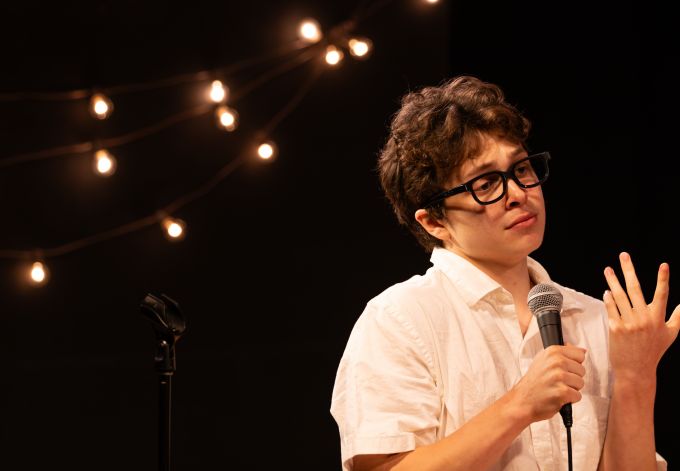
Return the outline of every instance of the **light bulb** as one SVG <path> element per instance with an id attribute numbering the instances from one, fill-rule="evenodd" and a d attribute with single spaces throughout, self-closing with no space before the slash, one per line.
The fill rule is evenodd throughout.
<path id="1" fill-rule="evenodd" d="M 102 120 L 108 118 L 113 110 L 113 104 L 109 98 L 102 94 L 94 94 L 90 100 L 90 111 L 93 116 L 98 119 Z"/>
<path id="2" fill-rule="evenodd" d="M 265 141 L 258 146 L 257 151 L 259 158 L 266 161 L 270 161 L 275 159 L 277 155 L 277 148 L 275 144 L 271 141 Z"/>
<path id="3" fill-rule="evenodd" d="M 229 107 L 225 106 L 219 106 L 216 110 L 216 114 L 218 125 L 228 131 L 233 131 L 237 128 L 238 124 L 238 113 L 233 109 Z"/>
<path id="4" fill-rule="evenodd" d="M 115 157 L 105 149 L 100 149 L 95 152 L 94 157 L 93 165 L 96 174 L 100 176 L 107 177 L 115 173 L 116 167 L 117 165 Z"/>
<path id="5" fill-rule="evenodd" d="M 425 3 L 433 4 L 438 3 L 439 0 L 424 0 L 427 2 Z"/>
<path id="6" fill-rule="evenodd" d="M 36 261 L 32 264 L 29 276 L 29 278 L 32 284 L 37 285 L 42 285 L 46 283 L 48 278 L 48 271 L 46 266 L 42 262 Z"/>
<path id="7" fill-rule="evenodd" d="M 299 38 L 308 43 L 316 43 L 321 39 L 323 35 L 319 24 L 316 20 L 309 18 L 302 20 L 299 26 L 298 30 Z"/>
<path id="8" fill-rule="evenodd" d="M 325 59 L 328 64 L 332 66 L 336 66 L 340 63 L 344 56 L 343 52 L 339 49 L 333 45 L 329 45 L 326 50 Z"/>
<path id="9" fill-rule="evenodd" d="M 174 241 L 181 240 L 185 237 L 186 225 L 184 221 L 180 219 L 173 218 L 167 217 L 162 221 L 162 225 L 164 229 L 166 237 L 170 240 Z"/>
<path id="10" fill-rule="evenodd" d="M 372 49 L 372 43 L 369 39 L 365 38 L 351 38 L 348 42 L 349 49 L 352 56 L 360 59 L 364 59 L 369 56 Z"/>
<path id="11" fill-rule="evenodd" d="M 224 84 L 219 80 L 214 80 L 211 85 L 209 93 L 210 100 L 216 103 L 220 103 L 225 102 L 228 94 L 228 88 L 224 86 Z"/>

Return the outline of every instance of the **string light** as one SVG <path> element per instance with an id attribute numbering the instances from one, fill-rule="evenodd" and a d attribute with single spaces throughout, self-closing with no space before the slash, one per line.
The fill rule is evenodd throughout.
<path id="1" fill-rule="evenodd" d="M 93 95 L 90 100 L 90 111 L 93 116 L 98 119 L 103 120 L 109 117 L 113 110 L 113 104 L 111 100 L 103 94 L 98 93 Z"/>
<path id="2" fill-rule="evenodd" d="M 326 49 L 325 59 L 328 64 L 332 66 L 338 65 L 344 57 L 344 53 L 334 45 L 329 45 Z"/>
<path id="3" fill-rule="evenodd" d="M 307 18 L 302 21 L 298 29 L 298 33 L 300 38 L 307 43 L 312 44 L 317 42 L 323 37 L 319 23 L 315 20 L 311 18 Z"/>
<path id="4" fill-rule="evenodd" d="M 39 261 L 35 261 L 32 265 L 29 274 L 29 279 L 32 284 L 38 286 L 44 285 L 48 279 L 48 272 L 47 268 L 43 263 Z"/>
<path id="5" fill-rule="evenodd" d="M 356 58 L 361 59 L 367 58 L 370 54 L 372 50 L 372 41 L 366 38 L 351 38 L 348 42 L 349 50 L 351 55 Z"/>
<path id="6" fill-rule="evenodd" d="M 160 122 L 122 136 L 103 139 L 99 143 L 89 142 L 43 150 L 7 157 L 0 160 L 6 166 L 51 157 L 76 153 L 89 153 L 98 146 L 110 148 L 129 143 L 183 121 L 214 111 L 220 127 L 232 132 L 239 125 L 239 117 L 237 111 L 224 105 L 231 92 L 220 80 L 212 80 L 206 94 L 210 101 L 219 105 L 216 109 L 208 103 L 173 115 Z M 174 241 L 184 239 L 186 232 L 186 223 L 180 219 L 165 217 L 208 193 L 252 155 L 252 150 L 228 163 L 211 178 L 192 191 L 177 198 L 163 208 L 145 217 L 45 250 L 44 255 L 51 258 L 65 254 L 160 223 L 167 238 Z M 53 92 L 0 94 L 0 100 L 37 99 L 45 100 L 90 98 L 90 112 L 98 119 L 106 119 L 113 111 L 114 105 L 107 95 L 168 86 L 189 81 L 204 81 L 211 76 L 224 76 L 228 73 L 222 69 L 189 74 L 148 84 L 122 85 L 100 90 L 94 94 L 86 89 L 67 92 Z M 319 55 L 320 50 L 325 50 L 325 59 L 328 65 L 337 66 L 345 56 L 339 45 L 325 43 L 312 47 L 300 46 L 300 43 L 317 44 L 323 36 L 318 22 L 308 18 L 299 25 L 300 40 L 295 48 L 276 52 L 277 57 L 296 50 L 302 50 L 302 54 L 259 76 L 233 96 L 231 100 L 240 99 L 271 79 Z M 365 38 L 348 36 L 358 23 L 391 1 L 377 0 L 371 8 L 366 8 L 360 15 L 332 30 L 329 36 L 346 40 L 343 44 L 353 57 L 366 58 L 372 52 L 372 42 Z M 318 61 L 315 71 L 281 110 L 273 116 L 267 124 L 261 128 L 261 136 L 267 136 L 290 114 L 325 68 Z M 103 147 L 94 154 L 95 170 L 101 177 L 113 174 L 116 168 L 116 158 Z M 278 152 L 276 144 L 271 141 L 260 141 L 255 152 L 261 161 L 270 162 L 277 158 Z M 43 261 L 35 261 L 28 274 L 32 284 L 39 285 L 46 283 L 50 275 Z M 0 257 L 18 259 L 33 255 L 34 260 L 42 258 L 36 255 L 36 251 L 2 249 Z M 228 75 L 233 75 L 234 70 L 251 66 L 275 57 L 271 53 L 264 58 L 244 60 L 229 68 Z M 436 4 L 439 0 L 425 0 Z"/>
<path id="7" fill-rule="evenodd" d="M 228 131 L 234 131 L 238 126 L 238 113 L 232 108 L 225 106 L 219 106 L 216 110 L 216 114 L 218 125 Z"/>
<path id="8" fill-rule="evenodd" d="M 273 161 L 277 156 L 278 151 L 276 144 L 272 141 L 265 141 L 260 144 L 257 148 L 257 154 L 259 158 L 265 161 Z"/>
<path id="9" fill-rule="evenodd" d="M 168 217 L 162 220 L 162 224 L 167 238 L 172 241 L 178 241 L 183 239 L 185 235 L 186 229 L 186 225 L 184 221 L 180 219 L 172 218 Z"/>
<path id="10" fill-rule="evenodd" d="M 93 164 L 94 168 L 96 174 L 103 177 L 107 177 L 113 175 L 115 172 L 117 164 L 115 157 L 111 153 L 104 149 L 100 149 L 95 152 Z"/>
<path id="11" fill-rule="evenodd" d="M 211 101 L 215 103 L 222 103 L 226 101 L 228 94 L 228 88 L 224 86 L 224 84 L 219 80 L 214 80 L 211 84 L 209 95 Z"/>

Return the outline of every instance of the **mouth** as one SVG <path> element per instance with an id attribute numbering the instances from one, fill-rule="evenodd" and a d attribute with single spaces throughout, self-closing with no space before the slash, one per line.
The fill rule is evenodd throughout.
<path id="1" fill-rule="evenodd" d="M 518 218 L 511 223 L 506 229 L 521 228 L 528 227 L 532 225 L 536 222 L 537 218 L 535 214 L 528 214 Z"/>

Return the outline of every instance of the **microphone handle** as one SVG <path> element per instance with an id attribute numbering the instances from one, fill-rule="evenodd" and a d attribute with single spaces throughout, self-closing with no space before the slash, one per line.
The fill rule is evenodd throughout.
<path id="1" fill-rule="evenodd" d="M 552 345 L 564 345 L 561 324 L 561 320 L 559 311 L 548 311 L 537 316 L 537 319 L 540 333 L 544 348 L 546 348 Z M 572 410 L 571 404 L 567 403 L 562 406 L 560 411 L 565 427 L 571 427 L 573 423 Z"/>
<path id="2" fill-rule="evenodd" d="M 565 427 L 570 428 L 573 424 L 572 407 L 571 403 L 565 403 L 561 408 L 559 412 L 562 417 Z"/>
<path id="3" fill-rule="evenodd" d="M 544 348 L 546 348 L 552 345 L 564 345 L 563 336 L 562 334 L 560 312 L 556 311 L 549 311 L 541 314 L 537 317 L 538 325 Z"/>

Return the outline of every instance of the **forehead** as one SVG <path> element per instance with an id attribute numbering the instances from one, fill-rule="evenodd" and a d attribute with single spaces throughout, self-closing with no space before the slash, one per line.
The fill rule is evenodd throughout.
<path id="1" fill-rule="evenodd" d="M 485 136 L 480 147 L 480 152 L 463 161 L 454 173 L 453 178 L 465 181 L 486 171 L 491 171 L 500 169 L 504 170 L 514 162 L 520 158 L 526 155 L 526 151 L 522 145 L 505 139 L 488 136 Z"/>

